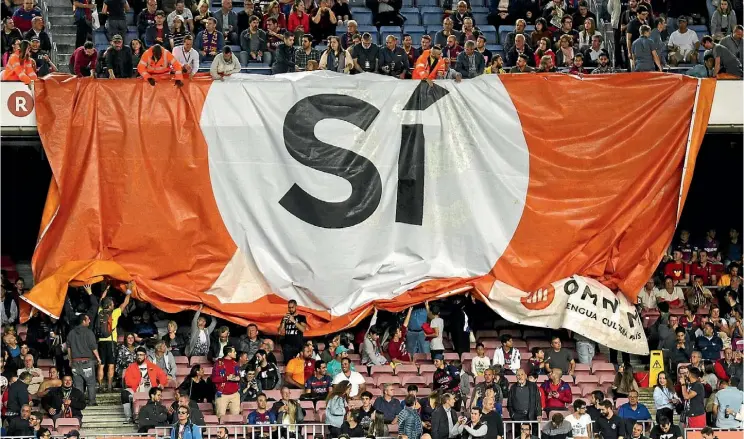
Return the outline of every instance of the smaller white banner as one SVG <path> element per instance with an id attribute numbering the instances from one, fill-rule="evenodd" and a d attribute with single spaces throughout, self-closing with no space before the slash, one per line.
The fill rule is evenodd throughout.
<path id="1" fill-rule="evenodd" d="M 3 128 L 8 127 L 36 127 L 36 117 L 34 109 L 34 98 L 33 91 L 27 86 L 21 82 L 2 82 L 0 86 L 0 90 L 2 98 L 2 113 L 1 123 Z"/>
<path id="2" fill-rule="evenodd" d="M 494 284 L 487 298 L 487 304 L 505 319 L 521 324 L 530 326 L 556 329 L 565 328 L 614 349 L 640 355 L 649 355 L 649 349 L 640 316 L 635 307 L 621 294 L 616 294 L 596 280 L 580 276 L 573 276 L 553 283 L 547 287 L 531 293 L 526 293 L 499 281 Z"/>

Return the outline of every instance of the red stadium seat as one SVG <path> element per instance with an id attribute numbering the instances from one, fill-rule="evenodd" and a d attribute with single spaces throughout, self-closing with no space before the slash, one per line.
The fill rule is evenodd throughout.
<path id="1" fill-rule="evenodd" d="M 56 430 L 58 434 L 64 435 L 73 430 L 80 430 L 80 421 L 76 418 L 58 418 L 56 422 L 56 426 L 55 430 Z"/>
<path id="2" fill-rule="evenodd" d="M 37 362 L 37 367 L 41 368 L 45 367 L 50 368 L 54 366 L 54 360 L 48 359 L 38 359 Z"/>
<path id="3" fill-rule="evenodd" d="M 436 367 L 432 364 L 421 364 L 420 367 L 420 375 L 424 376 L 433 374 L 433 373 L 436 369 Z"/>
<path id="4" fill-rule="evenodd" d="M 418 396 L 421 397 L 425 397 L 429 396 L 432 392 L 432 389 L 429 387 L 419 387 Z"/>
<path id="5" fill-rule="evenodd" d="M 312 423 L 317 421 L 318 420 L 316 415 L 314 409 L 306 409 L 305 412 L 304 422 L 307 423 Z"/>
<path id="6" fill-rule="evenodd" d="M 236 415 L 226 414 L 221 417 L 219 421 L 223 424 L 232 425 L 240 425 L 245 424 L 245 418 L 241 415 Z"/>
<path id="7" fill-rule="evenodd" d="M 316 411 L 320 411 L 322 410 L 324 411 L 326 407 L 326 402 L 325 400 L 321 400 L 316 402 Z"/>
<path id="8" fill-rule="evenodd" d="M 588 373 L 584 372 L 580 372 L 576 374 L 575 381 L 577 384 L 584 383 L 595 383 L 599 384 L 599 377 L 596 375 L 592 375 Z"/>
<path id="9" fill-rule="evenodd" d="M 604 371 L 608 371 L 615 372 L 615 367 L 613 364 L 602 361 L 593 360 L 592 363 L 591 368 L 593 373 L 596 374 L 597 372 Z"/>
<path id="10" fill-rule="evenodd" d="M 579 372 L 590 372 L 591 370 L 591 366 L 590 364 L 586 364 L 576 363 L 575 367 L 575 371 L 578 373 Z"/>
<path id="11" fill-rule="evenodd" d="M 214 408 L 212 404 L 210 403 L 197 403 L 199 410 L 205 415 L 210 414 L 214 414 Z M 249 404 L 251 403 L 246 403 Z"/>
<path id="12" fill-rule="evenodd" d="M 175 356 L 174 358 L 177 366 L 187 366 L 189 365 L 189 361 L 188 357 L 184 356 Z"/>
<path id="13" fill-rule="evenodd" d="M 369 387 L 373 387 L 377 385 L 375 377 L 368 376 L 364 376 L 365 382 L 365 384 Z"/>
<path id="14" fill-rule="evenodd" d="M 198 364 L 210 364 L 210 363 L 206 356 L 194 356 L 190 358 L 190 365 L 192 366 Z"/>
<path id="15" fill-rule="evenodd" d="M 418 375 L 418 366 L 417 366 L 413 364 L 399 364 L 399 365 L 395 367 L 395 372 L 398 376 L 399 375 L 403 373 L 412 373 L 416 375 Z"/>
<path id="16" fill-rule="evenodd" d="M 477 332 L 477 338 L 479 341 L 483 341 L 479 339 L 487 338 L 491 338 L 495 339 L 498 338 L 498 332 L 495 330 L 480 330 L 478 331 Z"/>
<path id="17" fill-rule="evenodd" d="M 279 390 L 266 390 L 264 392 L 269 400 L 273 400 L 277 401 L 281 399 L 281 391 Z"/>
<path id="18" fill-rule="evenodd" d="M 523 340 L 519 339 L 514 339 L 512 340 L 513 344 L 513 347 L 517 349 L 524 350 L 526 350 L 528 346 L 527 342 Z"/>
<path id="19" fill-rule="evenodd" d="M 423 361 L 430 361 L 431 356 L 429 355 L 431 354 L 421 353 L 416 353 L 415 355 L 414 353 L 413 359 L 418 363 L 422 362 Z"/>
<path id="20" fill-rule="evenodd" d="M 380 365 L 372 366 L 370 370 L 370 374 L 373 375 L 378 374 L 382 374 L 393 375 L 394 371 L 392 367 L 388 364 L 389 365 Z"/>
<path id="21" fill-rule="evenodd" d="M 616 374 L 615 372 L 601 372 L 597 374 L 598 378 L 599 384 L 613 383 L 615 378 Z"/>
<path id="22" fill-rule="evenodd" d="M 50 418 L 46 418 L 42 420 L 41 425 L 41 426 L 46 428 L 50 430 L 54 430 L 54 421 Z"/>
<path id="23" fill-rule="evenodd" d="M 618 398 L 615 402 L 615 406 L 617 409 L 624 404 L 628 403 L 630 399 L 626 398 Z"/>
<path id="24" fill-rule="evenodd" d="M 445 362 L 446 361 L 450 361 L 459 360 L 460 358 L 458 354 L 453 352 L 446 352 L 443 354 Z"/>
<path id="25" fill-rule="evenodd" d="M 204 420 L 206 425 L 220 425 L 219 418 L 215 415 L 204 415 Z"/>

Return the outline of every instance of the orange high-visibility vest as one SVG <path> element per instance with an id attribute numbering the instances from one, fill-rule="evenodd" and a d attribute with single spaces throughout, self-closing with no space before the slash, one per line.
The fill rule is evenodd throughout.
<path id="1" fill-rule="evenodd" d="M 153 76 L 169 75 L 173 71 L 175 74 L 175 79 L 179 80 L 183 79 L 181 64 L 176 60 L 172 53 L 164 48 L 162 48 L 162 57 L 156 61 L 153 58 L 152 47 L 144 52 L 137 67 L 139 74 L 146 80 Z"/>
<path id="2" fill-rule="evenodd" d="M 20 59 L 20 53 L 16 52 L 10 56 L 2 74 L 2 81 L 21 81 L 27 85 L 33 81 L 38 79 L 36 72 L 36 65 L 33 59 L 28 58 L 22 62 Z"/>
<path id="3" fill-rule="evenodd" d="M 412 74 L 412 79 L 436 79 L 438 72 L 446 73 L 444 58 L 440 57 L 433 69 L 429 70 L 429 64 L 430 50 L 425 50 L 417 59 L 414 70 Z"/>

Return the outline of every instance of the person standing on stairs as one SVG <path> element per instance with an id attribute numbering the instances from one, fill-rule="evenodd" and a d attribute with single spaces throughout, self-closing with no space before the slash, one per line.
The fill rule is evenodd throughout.
<path id="1" fill-rule="evenodd" d="M 91 406 L 96 406 L 96 388 L 95 365 L 101 363 L 101 359 L 98 352 L 98 346 L 95 335 L 90 328 L 91 322 L 91 317 L 87 314 L 81 314 L 79 325 L 71 330 L 67 338 L 67 348 L 72 370 L 74 386 L 82 392 L 87 386 L 88 402 Z"/>
<path id="2" fill-rule="evenodd" d="M 107 296 L 110 287 L 108 284 L 101 295 L 101 306 L 98 310 L 98 314 L 95 331 L 98 338 L 98 350 L 101 360 L 98 365 L 97 378 L 99 389 L 102 393 L 108 392 L 112 392 L 113 388 L 114 369 L 116 362 L 116 353 L 118 338 L 118 322 L 124 311 L 130 303 L 131 292 L 131 282 L 127 287 L 125 294 L 125 298 L 119 307 L 115 309 L 113 299 Z M 104 372 L 104 368 L 106 372 L 107 384 L 107 390 L 103 385 Z M 91 285 L 85 285 L 86 292 L 91 289 Z"/>

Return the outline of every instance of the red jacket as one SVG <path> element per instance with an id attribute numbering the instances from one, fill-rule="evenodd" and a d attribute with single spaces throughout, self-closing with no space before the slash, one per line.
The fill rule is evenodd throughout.
<path id="1" fill-rule="evenodd" d="M 572 394 L 570 386 L 566 383 L 562 381 L 557 385 L 553 385 L 549 380 L 542 383 L 540 390 L 542 405 L 542 409 L 559 408 L 565 408 L 567 404 L 571 404 L 572 400 Z M 548 397 L 548 393 L 555 391 L 559 394 L 557 398 Z"/>
<path id="2" fill-rule="evenodd" d="M 307 13 L 303 13 L 301 19 L 296 12 L 290 13 L 287 29 L 290 32 L 294 32 L 299 25 L 303 26 L 304 31 L 306 34 L 309 33 L 310 25 L 310 18 Z"/>
<path id="3" fill-rule="evenodd" d="M 152 387 L 165 387 L 168 382 L 168 378 L 165 372 L 156 365 L 148 360 L 145 360 L 145 364 L 147 365 L 148 373 Z M 136 392 L 140 384 L 142 376 L 140 372 L 139 365 L 135 362 L 128 366 L 124 373 L 124 382 L 126 387 Z"/>
<path id="4" fill-rule="evenodd" d="M 239 381 L 228 381 L 227 377 L 230 375 L 240 375 L 240 369 L 239 365 L 235 360 L 223 358 L 216 361 L 215 365 L 212 371 L 211 379 L 216 388 L 217 392 L 227 395 L 231 395 L 239 391 Z"/>

